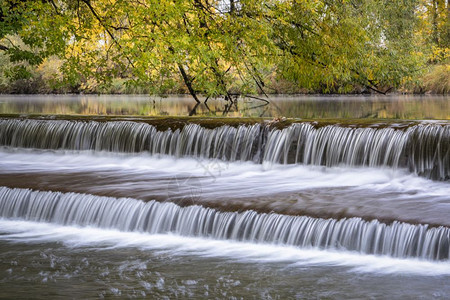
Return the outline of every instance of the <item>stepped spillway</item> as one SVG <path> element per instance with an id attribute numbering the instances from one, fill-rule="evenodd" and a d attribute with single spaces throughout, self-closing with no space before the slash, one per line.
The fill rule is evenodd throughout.
<path id="1" fill-rule="evenodd" d="M 49 297 L 70 298 L 220 298 L 302 299 L 325 298 L 450 298 L 450 264 L 450 124 L 448 114 L 448 97 L 443 97 L 430 107 L 431 97 L 417 97 L 407 102 L 389 97 L 306 97 L 307 108 L 301 98 L 292 97 L 288 116 L 283 102 L 271 101 L 272 110 L 260 109 L 268 118 L 251 118 L 261 114 L 247 112 L 248 102 L 239 106 L 240 113 L 250 117 L 177 117 L 165 108 L 168 98 L 156 103 L 146 96 L 138 103 L 129 96 L 121 96 L 120 103 L 109 97 L 48 96 L 45 103 L 33 97 L 0 99 L 4 114 L 0 116 L 0 255 L 2 263 L 2 293 L 5 298 Z M 271 119 L 275 113 L 296 118 Z M 53 114 L 56 105 L 60 114 L 72 111 L 71 115 Z M 160 117 L 152 117 L 149 109 L 156 110 Z M 361 119 L 334 119 L 351 116 Z M 346 103 L 352 101 L 351 111 Z M 8 111 L 13 104 L 17 109 Z"/>
<path id="2" fill-rule="evenodd" d="M 349 251 L 356 251 L 363 254 L 383 255 L 398 258 L 415 258 L 429 260 L 449 260 L 450 229 L 446 227 L 430 228 L 426 225 L 415 225 L 397 222 L 390 224 L 384 224 L 374 220 L 370 222 L 357 218 L 345 219 L 324 219 L 301 216 L 288 216 L 272 213 L 268 214 L 251 211 L 237 212 L 220 212 L 213 209 L 196 206 L 180 207 L 173 203 L 145 202 L 129 198 L 114 198 L 72 193 L 44 192 L 21 189 L 11 189 L 3 187 L 0 190 L 0 217 L 8 219 L 20 219 L 37 222 L 48 222 L 63 225 L 92 226 L 108 229 L 117 229 L 123 231 L 135 231 L 156 234 L 174 233 L 179 235 L 215 239 L 287 245 L 305 248 L 331 249 Z"/>
<path id="3" fill-rule="evenodd" d="M 448 180 L 450 176 L 450 125 L 431 124 L 415 125 L 405 129 L 385 128 L 350 128 L 333 125 L 317 128 L 308 123 L 297 123 L 283 129 L 276 129 L 269 126 L 259 124 L 235 127 L 223 126 L 212 129 L 207 129 L 195 124 L 189 124 L 180 129 L 174 130 L 159 131 L 153 126 L 142 122 L 120 121 L 110 122 L 50 120 L 25 120 L 5 119 L 0 121 L 0 146 L 27 148 L 126 152 L 130 153 L 145 152 L 155 155 L 167 155 L 177 157 L 195 157 L 209 159 L 218 159 L 226 161 L 252 161 L 256 163 L 273 163 L 335 166 L 339 165 L 350 166 L 405 168 L 418 175 L 437 180 Z"/>

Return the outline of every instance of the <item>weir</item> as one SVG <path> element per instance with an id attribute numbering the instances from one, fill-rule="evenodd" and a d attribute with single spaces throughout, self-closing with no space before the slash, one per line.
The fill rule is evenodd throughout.
<path id="1" fill-rule="evenodd" d="M 304 216 L 290 216 L 271 213 L 257 213 L 253 211 L 235 212 L 220 212 L 213 209 L 196 206 L 181 207 L 173 203 L 143 202 L 135 199 L 102 197 L 85 194 L 34 191 L 27 189 L 13 189 L 0 187 L 0 217 L 7 219 L 19 219 L 37 222 L 48 222 L 63 225 L 92 226 L 108 229 L 115 229 L 123 231 L 134 231 L 155 234 L 173 233 L 183 236 L 285 245 L 308 248 L 328 249 L 354 251 L 364 254 L 384 255 L 399 258 L 414 258 L 428 260 L 449 260 L 450 229 L 446 227 L 430 228 L 426 225 L 418 225 L 396 222 L 385 224 L 375 220 L 368 222 L 358 218 L 344 219 L 323 219 Z"/>
<path id="2" fill-rule="evenodd" d="M 178 157 L 195 157 L 209 159 L 220 159 L 226 161 L 252 161 L 256 163 L 272 163 L 335 166 L 339 165 L 354 166 L 405 168 L 418 175 L 437 180 L 448 180 L 450 176 L 450 125 L 432 124 L 423 124 L 411 126 L 405 129 L 387 128 L 352 128 L 333 125 L 317 128 L 309 123 L 296 123 L 282 130 L 259 124 L 235 127 L 225 126 L 209 129 L 193 124 L 186 125 L 182 129 L 159 131 L 153 126 L 142 122 L 120 121 L 110 122 L 51 120 L 27 120 L 5 119 L 0 121 L 0 146 L 29 148 L 102 151 L 121 152 L 147 152 L 153 155 L 166 155 Z"/>

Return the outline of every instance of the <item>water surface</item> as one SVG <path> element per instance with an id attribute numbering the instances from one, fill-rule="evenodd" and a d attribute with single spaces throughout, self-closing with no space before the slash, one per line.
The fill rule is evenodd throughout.
<path id="1" fill-rule="evenodd" d="M 0 254 L 2 258 L 1 270 L 2 274 L 0 298 L 32 298 L 36 299 L 61 298 L 145 297 L 167 299 L 177 298 L 296 299 L 339 298 L 365 299 L 369 298 L 412 299 L 445 299 L 450 297 L 450 269 L 447 265 L 409 260 L 394 260 L 389 258 L 332 252 L 324 253 L 314 250 L 301 250 L 292 248 L 236 243 L 163 235 L 145 235 L 89 228 L 65 227 L 29 222 L 0 220 Z"/>
<path id="2" fill-rule="evenodd" d="M 30 113 L 39 114 L 103 115 L 170 116 L 202 115 L 213 116 L 258 117 L 287 117 L 312 119 L 329 118 L 365 118 L 382 119 L 386 118 L 419 120 L 427 119 L 450 120 L 450 96 L 418 96 L 406 95 L 378 96 L 374 95 L 368 96 L 271 96 L 267 99 L 269 103 L 251 98 L 241 98 L 236 105 L 229 105 L 222 99 L 211 99 L 205 104 L 196 105 L 195 101 L 189 96 L 171 96 L 166 98 L 130 95 L 22 95 L 0 95 L 0 114 L 26 114 Z"/>
<path id="3" fill-rule="evenodd" d="M 446 259 L 429 260 L 413 256 L 374 255 L 338 247 L 296 247 L 275 243 L 217 239 L 212 236 L 182 236 L 172 232 L 157 234 L 139 231 L 120 231 L 115 227 L 95 227 L 91 225 L 55 223 L 20 219 L 18 215 L 0 218 L 0 298 L 129 298 L 172 299 L 176 298 L 263 299 L 450 299 L 450 261 Z M 253 161 L 230 161 L 219 156 L 169 155 L 163 151 L 128 153 L 116 147 L 98 149 L 47 147 L 54 144 L 51 136 L 40 139 L 31 133 L 36 142 L 47 141 L 40 149 L 33 148 L 30 138 L 0 149 L 0 186 L 47 191 L 87 193 L 82 200 L 98 196 L 119 197 L 174 202 L 184 206 L 203 205 L 225 211 L 240 212 L 250 209 L 291 215 L 332 218 L 358 217 L 387 223 L 404 222 L 442 226 L 450 226 L 450 188 L 448 180 L 433 180 L 412 171 L 403 165 L 389 164 L 350 164 L 344 160 L 328 165 L 281 164 L 282 157 L 264 163 Z M 184 116 L 188 115 L 266 117 L 286 117 L 316 119 L 357 118 L 373 119 L 442 120 L 441 125 L 446 127 L 450 116 L 450 96 L 293 96 L 271 97 L 269 104 L 255 99 L 242 99 L 235 105 L 229 106 L 222 100 L 212 100 L 197 106 L 190 97 L 104 96 L 86 95 L 12 96 L 3 94 L 0 98 L 0 114 L 45 114 L 145 116 Z M 441 166 L 448 169 L 448 146 L 438 142 Z M 113 131 L 111 136 L 101 136 L 99 145 L 108 145 L 117 136 Z M 285 136 L 279 135 L 271 146 L 282 149 Z M 433 166 L 435 156 L 432 152 L 425 161 Z M 444 236 L 440 250 L 449 252 Z M 133 133 L 118 142 L 133 141 Z M 417 145 L 427 145 L 418 134 Z M 339 156 L 337 151 L 329 151 L 331 159 Z M 372 157 L 387 152 L 381 149 Z M 393 138 L 392 147 L 399 146 Z M 120 127 L 117 132 L 127 135 Z"/>

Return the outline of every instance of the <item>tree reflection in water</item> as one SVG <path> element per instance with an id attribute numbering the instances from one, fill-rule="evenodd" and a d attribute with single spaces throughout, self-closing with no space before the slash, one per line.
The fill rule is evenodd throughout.
<path id="1" fill-rule="evenodd" d="M 264 117 L 268 110 L 271 103 L 268 99 L 258 97 L 249 95 L 243 96 L 237 95 L 233 95 L 229 100 L 221 99 L 214 99 L 220 101 L 212 108 L 208 105 L 208 101 L 211 97 L 207 97 L 203 102 L 196 103 L 193 108 L 189 112 L 189 116 L 200 115 L 204 115 L 205 110 L 209 115 L 218 116 L 218 115 L 225 116 L 229 115 L 231 113 L 235 113 L 256 116 L 260 117 Z M 261 109 L 262 108 L 264 109 L 262 111 L 258 111 L 252 112 L 255 110 Z M 198 108 L 202 108 L 200 113 L 198 113 Z M 240 105 L 239 103 L 243 104 L 241 109 L 239 109 Z M 262 104 L 255 103 L 255 100 L 260 103 L 262 102 Z M 244 104 L 249 104 L 248 106 Z"/>
<path id="2" fill-rule="evenodd" d="M 18 96 L 8 95 L 0 95 L 0 114 L 56 114 L 79 115 L 100 115 L 165 116 L 218 116 L 241 117 L 287 117 L 308 119 L 337 118 L 403 119 L 419 120 L 426 119 L 450 120 L 450 96 L 410 96 L 404 95 L 382 96 L 312 96 L 308 95 L 280 96 L 272 95 L 268 98 L 255 96 L 237 97 L 232 97 L 232 101 L 216 98 L 203 98 L 201 103 L 197 104 L 188 96 L 175 96 L 161 97 L 138 95 L 23 95 Z"/>

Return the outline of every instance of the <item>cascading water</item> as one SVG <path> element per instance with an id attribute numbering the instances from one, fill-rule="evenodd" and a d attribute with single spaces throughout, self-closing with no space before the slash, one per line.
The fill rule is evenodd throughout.
<path id="1" fill-rule="evenodd" d="M 405 102 L 383 97 L 383 105 L 373 106 L 378 97 L 357 98 L 352 107 L 360 118 L 367 107 L 379 117 L 400 116 L 404 121 L 360 120 L 354 125 L 346 118 L 331 122 L 337 108 L 352 97 L 307 97 L 314 107 L 312 112 L 297 97 L 293 98 L 290 114 L 296 118 L 311 114 L 317 122 L 262 122 L 251 125 L 245 119 L 103 116 L 118 111 L 108 97 L 71 97 L 57 104 L 61 114 L 71 105 L 72 112 L 86 116 L 36 115 L 40 100 L 26 96 L 15 111 L 8 111 L 8 96 L 1 98 L 0 109 L 13 114 L 0 116 L 0 249 L 2 281 L 1 295 L 6 298 L 101 298 L 114 296 L 124 298 L 259 298 L 263 299 L 364 298 L 446 299 L 450 297 L 450 144 L 450 125 L 448 117 L 448 97 L 443 96 L 431 110 L 429 97 L 418 97 L 406 105 L 413 111 L 421 110 L 421 114 L 412 117 L 404 111 Z M 166 101 L 154 102 L 145 97 L 138 104 L 129 96 L 120 99 L 139 113 L 155 110 L 174 115 L 163 107 Z M 61 96 L 48 96 L 50 106 L 60 100 Z M 388 106 L 400 109 L 390 114 L 385 110 Z M 274 99 L 282 115 L 285 107 Z M 436 121 L 409 121 L 405 120 L 432 119 Z M 95 102 L 95 110 L 85 110 Z M 91 115 L 103 111 L 102 116 Z"/>
<path id="2" fill-rule="evenodd" d="M 141 122 L 120 121 L 103 123 L 99 122 L 24 120 L 0 120 L 0 145 L 14 147 L 49 149 L 85 150 L 123 152 L 144 152 L 181 157 L 187 156 L 232 161 L 247 161 L 290 164 L 296 163 L 331 166 L 341 165 L 354 166 L 383 166 L 396 168 L 401 167 L 407 168 L 412 172 L 432 179 L 445 180 L 450 179 L 450 126 L 433 124 L 412 126 L 404 130 L 389 128 L 347 128 L 334 125 L 317 128 L 308 123 L 298 123 L 281 130 L 266 127 L 259 124 L 237 127 L 224 126 L 213 129 L 207 129 L 195 124 L 186 125 L 182 130 L 157 131 L 155 127 Z"/>
<path id="3" fill-rule="evenodd" d="M 429 260 L 449 260 L 450 229 L 446 227 L 430 228 L 426 225 L 417 225 L 395 222 L 389 225 L 374 220 L 369 222 L 356 218 L 336 220 L 274 214 L 257 213 L 253 211 L 235 212 L 222 212 L 199 206 L 180 207 L 172 203 L 162 203 L 151 201 L 146 203 L 135 199 L 123 198 L 118 199 L 84 194 L 34 191 L 26 189 L 13 189 L 2 187 L 0 191 L 0 217 L 11 219 L 23 219 L 29 221 L 57 223 L 63 225 L 94 226 L 103 228 L 153 233 L 174 233 L 179 235 L 211 238 L 295 246 L 303 248 L 337 249 L 355 251 L 365 254 L 385 255 L 400 258 L 417 258 Z"/>

